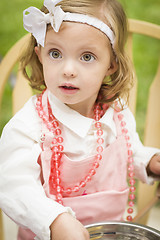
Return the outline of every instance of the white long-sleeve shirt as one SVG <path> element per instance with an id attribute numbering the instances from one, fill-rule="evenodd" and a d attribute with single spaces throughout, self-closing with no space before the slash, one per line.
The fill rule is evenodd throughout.
<path id="1" fill-rule="evenodd" d="M 49 240 L 50 238 L 50 231 L 49 227 L 58 215 L 64 212 L 68 212 L 74 214 L 70 208 L 65 207 L 46 197 L 40 178 L 40 174 L 41 170 L 37 160 L 42 150 L 40 144 L 42 122 L 35 109 L 36 96 L 33 96 L 17 114 L 8 122 L 3 131 L 0 141 L 0 206 L 5 213 L 17 223 L 22 226 L 29 228 L 37 235 L 38 239 Z M 64 140 L 64 152 L 72 161 L 79 161 L 95 153 L 96 145 L 96 130 L 94 126 L 94 120 L 83 116 L 62 103 L 49 92 L 49 99 L 53 113 L 60 123 Z M 148 183 L 152 183 L 153 179 L 147 176 L 146 167 L 151 157 L 160 149 L 145 147 L 142 145 L 136 132 L 136 126 L 134 118 L 129 109 L 127 107 L 122 113 L 127 124 L 126 128 L 128 129 L 134 157 L 135 165 L 136 177 L 142 181 Z M 114 112 L 113 108 L 109 108 L 101 119 L 103 132 L 104 144 L 106 146 L 113 142 L 117 135 L 115 123 L 113 119 Z"/>

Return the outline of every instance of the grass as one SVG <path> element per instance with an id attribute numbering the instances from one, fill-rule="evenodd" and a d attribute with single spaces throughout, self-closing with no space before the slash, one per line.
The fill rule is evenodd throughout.
<path id="1" fill-rule="evenodd" d="M 137 74 L 139 81 L 137 108 L 136 121 L 137 119 L 137 129 L 142 139 L 143 139 L 143 131 L 144 119 L 146 108 L 145 102 L 148 95 L 148 90 L 156 70 L 157 65 L 158 61 L 158 56 L 160 48 L 158 40 L 153 43 L 151 39 L 148 37 L 135 36 L 134 41 L 134 60 Z M 28 7 L 33 5 L 37 7 L 41 6 L 43 2 L 42 0 L 14 0 L 10 1 L 2 0 L 0 2 L 0 21 L 1 25 L 0 32 L 0 56 L 4 56 L 11 46 L 27 32 L 23 29 L 22 18 L 22 13 L 24 9 Z M 159 10 L 160 8 L 158 0 L 129 0 L 119 0 L 123 5 L 128 17 L 131 18 L 147 21 L 158 24 L 160 24 L 160 17 Z M 0 120 L 0 134 L 3 127 L 10 118 L 12 114 L 11 111 L 11 99 L 12 85 L 8 81 L 5 91 L 3 99 Z"/>
<path id="2" fill-rule="evenodd" d="M 149 37 L 136 35 L 134 37 L 133 54 L 134 52 L 134 63 L 138 80 L 138 90 L 137 107 L 136 118 L 137 126 L 137 130 L 139 134 L 142 141 L 143 141 L 144 131 L 144 127 L 146 108 L 147 101 L 149 88 L 156 72 L 160 50 L 159 40 L 154 40 Z M 124 7 L 129 18 L 137 19 L 154 23 L 160 25 L 160 16 L 159 12 L 160 6 L 158 1 L 156 0 L 151 1 L 147 0 L 119 0 Z"/>
<path id="3" fill-rule="evenodd" d="M 0 53 L 3 57 L 4 56 L 10 47 L 25 34 L 26 34 L 26 32 L 23 27 L 23 21 L 22 23 L 23 14 L 23 10 L 33 5 L 34 6 L 39 7 L 42 5 L 43 1 L 39 0 L 24 0 L 26 1 L 18 0 L 7 1 L 5 0 L 1 0 L 0 3 L 0 20 L 1 24 L 0 33 Z"/>

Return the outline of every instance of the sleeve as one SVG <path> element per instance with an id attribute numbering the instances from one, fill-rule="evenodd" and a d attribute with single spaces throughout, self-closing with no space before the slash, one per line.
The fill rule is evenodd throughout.
<path id="1" fill-rule="evenodd" d="M 13 220 L 19 225 L 29 229 L 37 235 L 37 239 L 43 240 L 50 240 L 50 230 L 49 228 L 51 224 L 58 215 L 64 212 L 68 212 L 72 213 L 71 209 L 65 207 L 50 199 L 46 196 L 41 183 L 40 178 L 40 167 L 37 161 L 39 155 L 41 151 L 41 149 L 37 141 L 32 138 L 33 132 L 31 133 L 28 128 L 23 122 L 19 121 L 11 121 L 5 128 L 2 134 L 0 142 L 0 206 L 5 213 Z"/>
<path id="2" fill-rule="evenodd" d="M 147 175 L 146 168 L 149 162 L 153 155 L 160 151 L 160 149 L 155 148 L 151 147 L 144 146 L 141 141 L 137 132 L 136 131 L 136 124 L 135 119 L 133 115 L 129 109 L 128 108 L 123 111 L 127 124 L 128 132 L 129 130 L 130 139 L 132 147 L 134 161 L 135 171 L 135 177 L 143 182 L 148 184 L 152 184 L 156 179 Z"/>

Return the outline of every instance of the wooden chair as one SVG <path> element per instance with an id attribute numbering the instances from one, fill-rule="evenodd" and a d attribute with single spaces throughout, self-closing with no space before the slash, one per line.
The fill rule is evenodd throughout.
<path id="1" fill-rule="evenodd" d="M 160 101 L 160 57 L 156 75 L 155 76 L 150 87 L 148 101 L 147 106 L 146 119 L 144 129 L 144 145 L 149 146 L 160 148 L 160 105 L 159 107 Z M 129 20 L 129 34 L 128 38 L 127 49 L 131 59 L 133 59 L 133 53 L 132 49 L 133 45 L 133 35 L 138 34 L 145 35 L 160 40 L 160 26 L 153 24 L 145 22 L 131 19 L 133 20 Z M 154 199 L 155 191 L 157 184 L 152 185 L 154 186 L 149 186 L 140 182 L 138 184 L 138 195 L 137 200 L 138 212 L 144 211 L 142 210 L 146 208 L 152 201 Z M 135 116 L 136 110 L 137 87 L 138 83 L 137 78 L 134 79 L 136 83 L 130 94 L 130 108 Z M 135 220 L 142 224 L 147 224 L 148 215 L 144 215 L 141 219 L 135 218 Z"/>
<path id="2" fill-rule="evenodd" d="M 145 133 L 144 144 L 160 148 L 160 108 L 154 108 L 155 103 L 160 103 L 160 64 L 159 64 L 156 76 L 152 83 L 149 96 L 147 112 L 146 116 Z M 26 47 L 26 43 L 31 35 L 27 34 L 14 45 L 9 51 L 4 58 L 0 64 L 0 105 L 2 98 L 3 94 L 5 85 L 15 64 L 19 61 L 19 57 L 22 50 Z M 135 33 L 149 36 L 153 38 L 160 39 L 160 26 L 153 24 L 141 21 L 129 19 L 129 33 L 127 47 L 128 53 L 132 59 L 132 46 L 133 38 L 132 38 Z M 24 77 L 18 67 L 17 77 L 15 86 L 13 90 L 12 100 L 12 104 L 13 114 L 15 114 L 24 104 L 27 100 L 32 95 L 32 91 Z M 139 211 L 148 204 L 149 201 L 154 197 L 156 185 L 152 186 L 147 186 L 143 184 L 139 184 L 138 191 L 138 211 Z M 136 109 L 137 87 L 136 83 L 135 86 L 131 92 L 130 103 L 130 108 L 135 115 Z M 3 240 L 4 238 L 2 228 L 3 230 L 2 221 L 2 214 L 0 211 L 0 239 Z M 146 217 L 141 220 L 141 223 L 145 224 L 147 220 Z"/>
<path id="3" fill-rule="evenodd" d="M 29 39 L 30 35 L 28 34 L 27 34 L 16 43 L 9 51 L 4 58 L 0 64 L 0 106 L 3 95 L 4 89 L 10 75 L 14 67 L 17 63 L 19 61 L 19 57 L 21 53 L 26 46 L 26 44 Z M 12 95 L 12 111 L 13 115 L 17 112 L 32 95 L 32 91 L 26 80 L 22 74 L 18 67 L 16 82 Z M 0 209 L 0 240 L 4 240 L 4 235 L 3 228 L 4 230 L 3 221 L 2 212 Z"/>

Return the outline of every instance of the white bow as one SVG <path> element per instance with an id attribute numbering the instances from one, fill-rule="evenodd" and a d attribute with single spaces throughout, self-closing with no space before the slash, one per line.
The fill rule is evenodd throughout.
<path id="1" fill-rule="evenodd" d="M 74 13 L 66 12 L 63 11 L 60 6 L 55 5 L 63 0 L 44 0 L 44 6 L 48 9 L 49 13 L 46 14 L 40 10 L 34 7 L 30 7 L 23 11 L 23 19 L 24 27 L 28 32 L 32 33 L 35 38 L 37 41 L 37 43 L 44 47 L 45 37 L 46 36 L 47 24 L 51 24 L 51 25 L 55 32 L 58 32 L 61 25 L 63 21 L 67 21 L 76 22 L 87 24 L 92 26 L 98 29 L 104 33 L 106 34 L 106 35 L 110 40 L 112 46 L 114 49 L 114 43 L 115 37 L 113 32 L 105 23 L 98 19 L 87 15 Z"/>
<path id="2" fill-rule="evenodd" d="M 23 13 L 23 24 L 25 29 L 29 32 L 33 34 L 33 35 L 36 39 L 38 44 L 40 44 L 43 48 L 44 46 L 47 24 L 49 24 L 50 23 L 55 32 L 58 32 L 65 15 L 65 14 L 59 5 L 58 7 L 54 6 L 62 0 L 45 0 L 44 2 L 44 6 L 48 9 L 49 13 L 46 14 L 38 9 L 39 8 L 31 7 L 27 8 Z"/>

